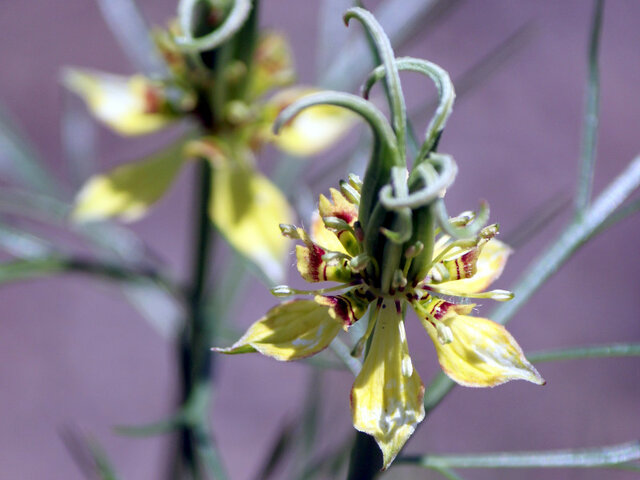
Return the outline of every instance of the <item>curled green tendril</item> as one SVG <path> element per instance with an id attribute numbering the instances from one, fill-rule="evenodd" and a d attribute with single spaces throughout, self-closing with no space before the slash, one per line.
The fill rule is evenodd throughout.
<path id="1" fill-rule="evenodd" d="M 438 91 L 439 100 L 439 104 L 425 132 L 425 139 L 420 149 L 417 159 L 418 162 L 423 161 L 431 151 L 435 149 L 439 137 L 445 126 L 449 116 L 452 112 L 455 98 L 455 92 L 453 84 L 447 72 L 439 66 L 431 62 L 411 57 L 402 57 L 395 60 L 397 69 L 401 71 L 410 71 L 420 73 L 429 77 L 435 84 Z M 386 76 L 386 71 L 381 65 L 371 72 L 369 76 L 361 88 L 361 93 L 364 98 L 368 98 L 369 93 L 374 84 Z"/>
<path id="2" fill-rule="evenodd" d="M 387 209 L 396 210 L 408 207 L 414 209 L 429 204 L 442 195 L 444 192 L 453 182 L 457 173 L 457 167 L 455 162 L 450 155 L 432 153 L 429 158 L 429 162 L 424 162 L 415 167 L 410 177 L 417 178 L 422 182 L 423 187 L 412 193 L 404 196 L 398 195 L 397 188 L 395 198 L 393 195 L 393 189 L 391 185 L 387 185 L 381 189 L 379 196 L 381 202 Z M 436 173 L 434 166 L 439 170 Z"/>
<path id="3" fill-rule="evenodd" d="M 281 112 L 274 123 L 273 130 L 277 135 L 284 125 L 289 122 L 303 110 L 310 107 L 318 105 L 330 105 L 339 106 L 348 109 L 361 116 L 370 126 L 376 138 L 384 144 L 391 150 L 397 150 L 396 139 L 392 129 L 384 115 L 371 103 L 355 95 L 341 92 L 329 91 L 325 91 L 305 96 L 302 98 L 290 105 Z"/>
<path id="4" fill-rule="evenodd" d="M 464 226 L 459 226 L 453 225 L 450 221 L 444 202 L 442 198 L 438 198 L 432 205 L 432 211 L 438 224 L 444 233 L 456 239 L 464 239 L 471 238 L 477 235 L 486 223 L 489 217 L 489 207 L 487 203 L 482 201 L 478 212 L 474 219 L 468 224 Z"/>
<path id="5" fill-rule="evenodd" d="M 178 7 L 178 13 L 179 21 L 182 31 L 182 36 L 175 39 L 177 44 L 186 51 L 199 52 L 210 50 L 215 48 L 231 38 L 243 25 L 247 19 L 252 7 L 251 0 L 234 0 L 233 4 L 223 23 L 210 33 L 200 37 L 194 38 L 192 32 L 194 21 L 194 16 L 197 10 L 197 7 L 201 0 L 181 0 Z"/>
<path id="6" fill-rule="evenodd" d="M 405 208 L 396 211 L 397 221 L 394 221 L 394 230 L 389 229 L 382 227 L 380 232 L 393 243 L 402 245 L 410 239 L 413 231 L 411 208 Z"/>
<path id="7" fill-rule="evenodd" d="M 406 107 L 402 90 L 394 53 L 390 42 L 384 31 L 373 15 L 366 10 L 358 7 L 355 7 L 348 10 L 343 17 L 346 25 L 348 25 L 350 19 L 354 18 L 360 21 L 367 32 L 371 37 L 377 49 L 377 52 L 382 62 L 381 68 L 385 73 L 388 90 L 388 97 L 393 120 L 393 125 L 397 138 L 397 142 L 401 160 L 405 163 L 406 113 Z"/>

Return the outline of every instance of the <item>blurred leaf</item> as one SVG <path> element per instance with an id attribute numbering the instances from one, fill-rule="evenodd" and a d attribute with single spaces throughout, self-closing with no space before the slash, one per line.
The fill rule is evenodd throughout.
<path id="1" fill-rule="evenodd" d="M 295 421 L 284 423 L 275 439 L 271 443 L 272 446 L 265 458 L 263 464 L 258 470 L 255 480 L 266 480 L 272 477 L 278 467 L 294 445 L 296 438 L 295 431 L 297 426 Z"/>
<path id="2" fill-rule="evenodd" d="M 144 159 L 122 165 L 106 173 L 93 176 L 86 182 L 77 195 L 74 209 L 72 213 L 72 219 L 80 223 L 113 218 L 117 218 L 128 222 L 137 220 L 144 216 L 153 205 L 160 200 L 173 184 L 185 160 L 182 152 L 185 141 L 181 139 L 172 145 Z"/>
<path id="3" fill-rule="evenodd" d="M 528 353 L 527 358 L 533 363 L 549 362 L 563 360 L 599 358 L 608 358 L 634 356 L 640 356 L 640 344 L 628 343 L 621 343 L 617 344 L 613 344 L 572 348 L 563 349 L 548 351 Z"/>
<path id="4" fill-rule="evenodd" d="M 534 238 L 544 230 L 544 227 L 548 225 L 562 213 L 570 203 L 570 198 L 566 195 L 561 193 L 553 196 L 545 201 L 540 205 L 515 227 L 502 236 L 502 240 L 511 247 L 516 248 L 523 246 Z"/>
<path id="5" fill-rule="evenodd" d="M 400 457 L 396 461 L 400 463 L 411 463 L 430 468 L 569 468 L 607 467 L 640 459 L 640 442 L 634 441 L 622 444 L 597 448 L 524 452 L 505 452 L 481 454 L 457 455 L 443 455 L 431 454 L 424 456 L 408 456 Z"/>
<path id="6" fill-rule="evenodd" d="M 118 480 L 118 477 L 112 464 L 102 447 L 96 441 L 82 436 L 73 430 L 68 429 L 61 432 L 60 435 L 68 451 L 78 467 L 85 477 L 89 479 L 114 480 Z"/>
<path id="7" fill-rule="evenodd" d="M 9 117 L 3 106 L 0 104 L 0 174 L 11 180 L 42 194 L 47 194 L 55 197 L 61 194 L 61 187 L 50 171 L 45 167 L 44 162 L 34 148 Z"/>
<path id="8" fill-rule="evenodd" d="M 609 228 L 610 227 L 632 215 L 637 213 L 640 209 L 640 198 L 638 198 L 620 207 L 612 214 L 602 224 L 598 229 L 598 233 Z"/>
<path id="9" fill-rule="evenodd" d="M 52 245 L 47 241 L 37 236 L 17 228 L 12 227 L 0 222 L 0 248 L 13 256 L 21 258 L 36 258 L 51 254 L 54 250 Z"/>
<path id="10" fill-rule="evenodd" d="M 604 0 L 596 0 L 593 14 L 588 55 L 588 75 L 583 122 L 580 169 L 575 200 L 576 214 L 581 216 L 590 202 L 595 167 L 599 105 L 599 73 L 598 56 L 604 4 Z"/>
<path id="11" fill-rule="evenodd" d="M 461 476 L 455 472 L 447 468 L 445 468 L 439 467 L 441 468 L 436 467 L 432 469 L 436 471 L 440 474 L 445 478 L 449 480 L 464 480 L 462 476 Z"/>
<path id="12" fill-rule="evenodd" d="M 96 0 L 106 22 L 123 51 L 136 69 L 146 74 L 159 74 L 166 72 L 166 66 L 159 56 L 149 34 L 148 26 L 134 0 Z"/>
<path id="13" fill-rule="evenodd" d="M 317 73 L 316 77 L 320 77 L 331 64 L 337 52 L 348 42 L 349 32 L 345 27 L 340 17 L 346 10 L 354 5 L 354 0 L 325 0 L 321 2 L 319 18 L 318 46 L 317 59 Z"/>
<path id="14" fill-rule="evenodd" d="M 164 290 L 159 289 L 156 283 L 148 282 L 139 282 L 123 286 L 123 292 L 129 301 L 134 307 L 161 336 L 168 339 L 172 339 L 176 336 L 180 326 L 184 317 L 183 309 L 173 296 Z"/>
<path id="15" fill-rule="evenodd" d="M 68 171 L 75 191 L 89 176 L 96 172 L 96 124 L 92 120 L 87 110 L 79 100 L 66 89 L 63 89 L 63 109 L 61 119 L 61 138 L 64 156 L 68 164 Z"/>
<path id="16" fill-rule="evenodd" d="M 384 29 L 394 47 L 398 47 L 408 40 L 414 38 L 418 29 L 424 29 L 427 22 L 435 7 L 439 4 L 441 0 L 384 0 L 373 13 Z M 368 53 L 367 41 L 363 38 L 359 37 L 341 48 L 332 64 L 321 78 L 320 85 L 329 88 L 341 91 L 351 91 L 367 74 L 374 67 L 372 58 Z M 442 2 L 452 5 L 456 2 Z"/>
<path id="17" fill-rule="evenodd" d="M 115 432 L 121 435 L 133 437 L 147 437 L 160 435 L 174 432 L 184 425 L 183 415 L 179 414 L 173 417 L 149 424 L 141 425 L 120 425 L 114 427 Z"/>
<path id="18" fill-rule="evenodd" d="M 494 74 L 520 51 L 530 40 L 534 32 L 534 25 L 530 22 L 520 26 L 517 30 L 502 41 L 494 48 L 464 72 L 453 80 L 456 92 L 456 100 L 459 101 L 462 97 L 471 92 Z M 412 109 L 412 114 L 418 117 L 428 112 L 432 112 L 438 106 L 438 99 L 435 98 L 418 107 Z"/>

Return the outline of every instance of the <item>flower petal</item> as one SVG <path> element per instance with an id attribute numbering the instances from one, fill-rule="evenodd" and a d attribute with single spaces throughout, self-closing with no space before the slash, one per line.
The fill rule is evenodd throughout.
<path id="1" fill-rule="evenodd" d="M 545 383 L 537 371 L 526 359 L 519 345 L 503 326 L 484 318 L 461 315 L 447 315 L 442 321 L 452 331 L 453 339 L 450 343 L 442 344 L 438 341 L 436 328 L 426 321 L 422 322 L 434 343 L 442 369 L 450 378 L 461 385 L 475 387 L 491 387 L 513 380 L 520 379 L 539 384 Z"/>
<path id="2" fill-rule="evenodd" d="M 346 283 L 352 280 L 352 275 L 347 256 L 333 259 L 328 263 L 323 257 L 326 253 L 337 252 L 326 249 L 315 243 L 303 229 L 298 229 L 298 232 L 305 245 L 297 245 L 296 250 L 297 268 L 300 274 L 306 281 L 311 282 L 333 281 Z M 328 239 L 331 234 L 338 245 L 341 245 L 333 233 L 325 229 Z M 341 250 L 336 253 L 342 254 Z"/>
<path id="3" fill-rule="evenodd" d="M 327 105 L 317 105 L 304 110 L 282 129 L 279 135 L 273 137 L 273 141 L 277 147 L 289 154 L 297 156 L 307 156 L 319 153 L 329 148 L 342 138 L 355 123 L 356 116 L 347 110 L 339 107 Z M 281 92 L 269 101 L 270 109 L 276 114 L 290 104 L 306 95 L 317 92 L 316 90 L 307 88 L 290 88 Z"/>
<path id="4" fill-rule="evenodd" d="M 256 351 L 282 361 L 294 360 L 307 357 L 315 354 L 326 348 L 339 332 L 342 326 L 341 322 L 333 318 L 328 311 L 328 307 L 319 304 L 312 300 L 295 300 L 278 305 L 270 310 L 265 316 L 253 324 L 241 338 L 229 348 L 214 348 L 213 350 L 222 353 L 232 354 Z"/>
<path id="5" fill-rule="evenodd" d="M 141 76 L 126 77 L 95 71 L 75 69 L 68 69 L 63 73 L 62 82 L 71 91 L 82 97 L 96 118 L 122 135 L 140 135 L 150 133 L 163 127 L 175 118 L 164 110 L 164 101 L 162 91 L 149 80 Z"/>
<path id="6" fill-rule="evenodd" d="M 357 206 L 350 202 L 337 190 L 333 188 L 330 188 L 331 200 L 321 194 L 319 198 L 319 212 L 321 217 L 336 217 L 342 219 L 349 225 L 353 226 L 358 218 L 358 211 Z"/>
<path id="7" fill-rule="evenodd" d="M 475 274 L 469 278 L 465 278 L 446 282 L 446 290 L 455 293 L 463 294 L 466 293 L 476 293 L 484 290 L 495 280 L 501 275 L 509 256 L 512 252 L 511 248 L 504 243 L 496 239 L 492 239 L 481 247 L 481 251 L 475 263 Z"/>
<path id="8" fill-rule="evenodd" d="M 336 234 L 332 230 L 327 229 L 322 218 L 318 212 L 314 212 L 312 220 L 311 231 L 311 240 L 323 249 L 323 250 L 343 253 L 347 255 L 347 252 Z"/>
<path id="9" fill-rule="evenodd" d="M 361 371 L 354 383 L 351 394 L 351 405 L 354 427 L 358 430 L 373 436 L 383 453 L 383 469 L 388 467 L 425 415 L 423 403 L 424 387 L 419 376 L 413 368 L 407 345 L 402 317 L 393 302 L 386 301 L 380 311 L 370 348 Z"/>
<path id="10" fill-rule="evenodd" d="M 279 223 L 290 223 L 293 218 L 293 213 L 285 197 L 276 186 L 261 174 L 249 167 L 243 166 L 236 162 L 224 161 L 220 157 L 211 162 L 214 168 L 212 194 L 212 201 L 209 212 L 213 222 L 231 245 L 242 254 L 257 264 L 266 275 L 276 283 L 281 282 L 284 276 L 283 262 L 288 251 L 288 240 L 283 237 L 279 228 Z"/>
<path id="11" fill-rule="evenodd" d="M 293 66 L 292 55 L 290 47 L 285 37 L 277 33 L 269 32 L 260 36 L 254 54 L 254 70 L 251 78 L 249 90 L 252 97 L 257 98 L 261 96 L 273 88 L 280 87 L 290 84 L 295 80 L 295 72 Z"/>
<path id="12" fill-rule="evenodd" d="M 353 324 L 365 314 L 373 298 L 372 294 L 365 288 L 354 288 L 342 294 L 333 296 L 325 295 L 317 295 L 314 299 L 317 303 L 328 306 L 330 315 L 337 320 L 341 321 L 345 329 Z"/>
<path id="13" fill-rule="evenodd" d="M 107 173 L 91 177 L 77 194 L 72 219 L 76 221 L 89 221 L 100 220 L 115 217 L 125 221 L 135 221 L 144 215 L 150 207 L 158 201 L 170 187 L 184 161 L 182 149 L 185 142 L 181 141 L 161 152 L 144 160 L 121 166 Z"/>

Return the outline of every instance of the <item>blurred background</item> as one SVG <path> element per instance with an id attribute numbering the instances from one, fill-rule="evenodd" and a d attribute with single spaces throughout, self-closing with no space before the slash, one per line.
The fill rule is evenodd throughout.
<path id="1" fill-rule="evenodd" d="M 497 0 L 441 2 L 395 53 L 429 59 L 450 71 L 460 94 L 439 149 L 455 156 L 461 173 L 446 197 L 451 214 L 476 207 L 481 198 L 491 203 L 491 220 L 500 223 L 504 239 L 515 238 L 520 243 L 496 288 L 508 288 L 570 218 L 570 206 L 527 243 L 513 235 L 523 221 L 553 203 L 571 202 L 577 178 L 589 28 L 593 4 L 585 1 L 541 2 Z M 1 286 L 0 293 L 0 479 L 84 479 L 61 438 L 70 429 L 99 440 L 125 479 L 159 479 L 165 470 L 171 437 L 140 439 L 117 436 L 112 426 L 145 423 L 164 418 L 172 412 L 177 390 L 173 346 L 126 301 L 119 286 L 85 277 L 69 275 Z M 621 443 L 640 437 L 640 364 L 638 358 L 571 361 L 539 365 L 546 387 L 516 382 L 488 390 L 457 388 L 419 428 L 404 452 L 459 453 L 589 447 Z M 67 160 L 61 139 L 61 116 L 71 108 L 82 110 L 58 84 L 60 68 L 73 64 L 127 75 L 135 72 L 112 35 L 95 1 L 67 0 L 63 2 L 1 2 L 0 7 L 0 102 L 72 195 L 87 174 L 139 158 L 166 144 L 172 131 L 140 139 L 122 139 L 84 116 L 74 134 L 96 144 L 82 171 Z M 534 297 L 508 327 L 525 351 L 591 344 L 640 341 L 640 256 L 638 252 L 639 216 L 621 222 L 585 246 Z M 352 374 L 332 371 L 317 378 L 305 364 L 283 364 L 258 355 L 216 358 L 216 387 L 212 420 L 218 445 L 232 479 L 254 479 L 279 431 L 299 413 L 311 384 L 319 386 L 322 440 L 315 448 L 321 454 L 343 443 L 352 430 L 348 401 Z M 640 152 L 640 29 L 640 3 L 630 0 L 606 2 L 601 47 L 601 110 L 595 185 L 596 195 Z M 130 227 L 182 278 L 187 274 L 192 195 L 190 189 L 192 171 L 186 169 L 172 192 L 145 218 Z M 316 40 L 323 1 L 263 0 L 261 22 L 290 36 L 301 83 L 316 84 L 321 47 Z M 638 474 L 616 470 L 550 470 L 463 471 L 468 479 L 632 479 Z M 313 190 L 297 189 L 297 199 L 314 198 L 347 174 L 346 162 L 326 173 L 324 168 L 343 154 L 336 151 L 307 161 L 302 178 Z M 277 302 L 259 281 L 248 282 L 230 316 L 238 329 L 245 328 Z M 418 322 L 409 317 L 408 338 L 415 365 L 426 384 L 439 370 L 434 349 Z M 174 0 L 137 1 L 151 25 L 164 26 L 177 7 Z M 435 91 L 423 78 L 407 75 L 407 102 L 414 107 L 429 105 Z M 437 474 L 414 467 L 394 467 L 384 478 L 437 478 Z M 265 172 L 273 170 L 275 152 L 267 150 L 261 165 Z M 428 115 L 416 115 L 416 125 L 423 129 Z M 362 29 L 354 23 L 348 34 L 361 37 Z M 228 251 L 221 245 L 217 261 L 222 263 Z M 66 233 L 52 229 L 50 236 L 64 239 Z M 492 305 L 484 304 L 480 312 L 487 315 Z M 365 1 L 365 6 L 374 9 L 379 2 Z M 336 27 L 341 23 L 340 12 L 335 12 Z"/>

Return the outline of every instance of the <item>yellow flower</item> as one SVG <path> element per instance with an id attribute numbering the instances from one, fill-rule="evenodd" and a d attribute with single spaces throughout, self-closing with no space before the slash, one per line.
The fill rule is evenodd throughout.
<path id="1" fill-rule="evenodd" d="M 280 221 L 293 221 L 292 209 L 279 189 L 256 169 L 255 155 L 266 142 L 274 142 L 281 150 L 294 155 L 311 155 L 327 148 L 347 131 L 353 122 L 353 115 L 335 107 L 318 107 L 310 110 L 286 127 L 276 142 L 270 127 L 280 111 L 295 100 L 314 91 L 307 88 L 286 89 L 268 99 L 264 95 L 291 82 L 294 75 L 289 48 L 282 36 L 274 34 L 263 34 L 257 45 L 253 57 L 253 69 L 244 96 L 229 98 L 223 109 L 223 115 L 212 125 L 205 125 L 208 129 L 200 139 L 184 139 L 167 149 L 143 160 L 118 167 L 111 171 L 91 177 L 78 193 L 72 217 L 74 221 L 92 221 L 115 218 L 125 221 L 137 221 L 167 192 L 188 159 L 197 158 L 209 161 L 214 171 L 210 217 L 217 228 L 237 251 L 255 263 L 272 281 L 281 281 L 284 275 L 283 262 L 289 246 L 276 227 Z M 62 78 L 64 85 L 82 98 L 97 119 L 118 133 L 125 135 L 139 135 L 154 132 L 181 118 L 189 116 L 201 120 L 202 98 L 208 98 L 215 85 L 214 75 L 204 70 L 189 70 L 190 62 L 180 60 L 183 53 L 175 46 L 171 32 L 156 32 L 156 40 L 174 75 L 161 81 L 153 81 L 141 75 L 126 77 L 80 69 L 66 69 Z M 232 61 L 227 75 L 232 79 L 239 76 L 229 89 L 239 89 L 245 70 Z"/>
<path id="2" fill-rule="evenodd" d="M 346 330 L 369 311 L 369 322 L 365 334 L 358 344 L 361 348 L 372 335 L 362 368 L 352 387 L 351 406 L 354 428 L 374 436 L 383 454 L 383 466 L 387 468 L 425 415 L 423 403 L 424 387 L 409 354 L 404 325 L 405 306 L 411 305 L 435 345 L 442 370 L 459 384 L 477 387 L 493 386 L 518 378 L 542 385 L 544 381 L 533 366 L 526 360 L 519 345 L 503 327 L 487 319 L 469 316 L 476 305 L 467 302 L 467 298 L 510 299 L 511 293 L 500 290 L 482 292 L 502 271 L 511 250 L 496 238 L 497 226 L 486 227 L 473 240 L 455 241 L 444 235 L 436 242 L 431 264 L 425 277 L 413 285 L 406 284 L 399 278 L 387 294 L 380 293 L 379 279 L 369 275 L 364 267 L 370 260 L 363 257 L 362 233 L 358 220 L 359 180 L 352 175 L 348 182 L 342 182 L 340 191 L 331 189 L 331 199 L 320 195 L 319 212 L 313 223 L 311 234 L 290 225 L 282 225 L 283 234 L 303 242 L 296 247 L 297 267 L 303 278 L 310 282 L 339 281 L 339 286 L 317 290 L 313 299 L 289 301 L 275 307 L 259 320 L 231 347 L 213 349 L 219 352 L 230 354 L 256 351 L 279 360 L 295 360 L 317 353 L 328 346 L 341 327 Z M 283 286 L 274 288 L 275 295 L 288 295 L 302 292 Z"/>

